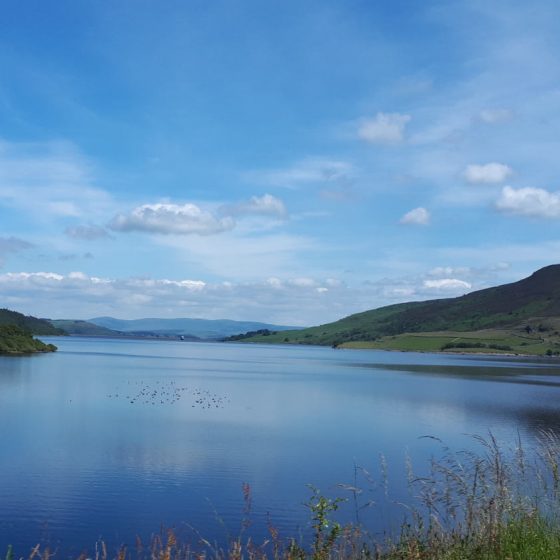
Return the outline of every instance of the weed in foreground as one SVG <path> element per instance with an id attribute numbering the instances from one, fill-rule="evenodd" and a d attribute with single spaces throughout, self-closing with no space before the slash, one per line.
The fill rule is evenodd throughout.
<path id="1" fill-rule="evenodd" d="M 487 437 L 473 436 L 479 447 L 479 452 L 467 451 L 453 452 L 436 438 L 431 438 L 441 445 L 440 458 L 431 460 L 426 475 L 416 475 L 412 464 L 407 464 L 410 499 L 404 506 L 404 520 L 399 531 L 378 538 L 360 520 L 360 512 L 379 505 L 369 498 L 371 486 L 379 486 L 387 500 L 391 499 L 388 490 L 386 462 L 381 459 L 379 483 L 366 469 L 355 466 L 353 485 L 340 485 L 351 494 L 351 499 L 329 498 L 310 485 L 311 495 L 306 505 L 310 512 L 311 537 L 307 542 L 295 537 L 282 538 L 272 523 L 268 524 L 269 536 L 259 543 L 254 542 L 246 532 L 251 523 L 252 498 L 249 485 L 243 484 L 244 509 L 239 533 L 225 549 L 212 544 L 199 535 L 196 543 L 182 542 L 172 530 L 154 536 L 146 547 L 138 538 L 135 549 L 121 547 L 110 555 L 104 542 L 97 543 L 93 560 L 431 560 L 560 560 L 560 440 L 554 432 L 544 431 L 530 450 L 525 449 L 519 437 L 514 449 L 502 449 L 492 434 Z M 342 526 L 336 519 L 336 512 L 346 501 L 355 509 L 355 522 Z M 53 554 L 36 546 L 27 560 L 50 560 Z M 15 560 L 11 546 L 6 555 L 6 560 Z M 78 560 L 89 560 L 89 556 L 81 555 Z"/>

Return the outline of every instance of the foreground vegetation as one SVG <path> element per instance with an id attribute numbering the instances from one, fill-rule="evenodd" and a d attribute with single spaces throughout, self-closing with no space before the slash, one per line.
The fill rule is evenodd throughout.
<path id="1" fill-rule="evenodd" d="M 560 440 L 551 432 L 542 432 L 534 448 L 525 449 L 519 441 L 514 449 L 502 450 L 492 435 L 487 438 L 475 437 L 481 447 L 478 452 L 466 451 L 454 453 L 442 445 L 440 458 L 432 460 L 426 472 L 419 474 L 408 464 L 409 501 L 403 505 L 404 521 L 397 533 L 380 535 L 368 532 L 366 523 L 360 520 L 364 512 L 376 507 L 378 496 L 390 500 L 385 464 L 382 459 L 378 476 L 356 466 L 352 485 L 339 485 L 344 494 L 332 499 L 311 486 L 311 496 L 305 505 L 309 511 L 309 533 L 307 538 L 283 536 L 269 523 L 269 537 L 262 542 L 254 542 L 247 534 L 251 521 L 251 493 L 248 485 L 243 485 L 245 508 L 239 535 L 223 548 L 197 535 L 194 543 L 182 540 L 175 531 L 163 531 L 145 545 L 139 538 L 133 548 L 122 547 L 110 552 L 104 542 L 97 543 L 94 555 L 82 554 L 79 558 L 155 560 L 225 559 L 326 560 L 557 560 L 560 556 Z M 338 511 L 346 507 L 355 511 L 355 521 L 344 525 L 337 521 Z M 28 558 L 49 559 L 54 553 L 37 545 Z M 10 547 L 6 560 L 14 560 L 15 556 Z"/>

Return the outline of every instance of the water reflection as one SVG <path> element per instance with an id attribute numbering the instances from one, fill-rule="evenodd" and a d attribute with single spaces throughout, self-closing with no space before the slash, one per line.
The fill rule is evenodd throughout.
<path id="1" fill-rule="evenodd" d="M 79 551 L 102 535 L 113 543 L 156 532 L 162 523 L 174 526 L 188 520 L 209 539 L 223 537 L 222 522 L 235 532 L 242 508 L 241 482 L 248 482 L 253 487 L 257 530 L 266 532 L 267 512 L 272 511 L 275 523 L 286 532 L 306 527 L 307 513 L 300 505 L 307 498 L 306 483 L 312 483 L 326 491 L 335 491 L 337 483 L 348 481 L 354 462 L 369 466 L 381 452 L 388 458 L 397 495 L 406 476 L 403 465 L 406 451 L 417 464 L 426 460 L 433 450 L 418 438 L 425 435 L 439 436 L 450 444 L 471 445 L 461 434 L 486 434 L 490 429 L 503 441 L 512 441 L 520 431 L 528 439 L 543 428 L 560 430 L 558 371 L 551 362 L 501 358 L 360 351 L 342 352 L 327 348 L 230 345 L 139 341 L 58 339 L 59 353 L 27 359 L 0 358 L 0 423 L 2 430 L 0 461 L 0 551 L 11 541 L 23 553 L 46 535 L 64 551 Z"/>

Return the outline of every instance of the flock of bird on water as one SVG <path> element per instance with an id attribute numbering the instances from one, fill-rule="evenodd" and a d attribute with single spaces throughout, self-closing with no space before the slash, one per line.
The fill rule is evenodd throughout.
<path id="1" fill-rule="evenodd" d="M 151 385 L 141 380 L 133 382 L 128 381 L 126 390 L 117 389 L 115 393 L 107 394 L 107 398 L 126 399 L 130 404 L 163 405 L 173 404 L 188 396 L 191 398 L 191 408 L 197 408 L 207 409 L 218 408 L 224 408 L 225 404 L 231 402 L 227 398 L 203 389 L 177 385 L 175 381 L 155 381 L 155 385 Z"/>

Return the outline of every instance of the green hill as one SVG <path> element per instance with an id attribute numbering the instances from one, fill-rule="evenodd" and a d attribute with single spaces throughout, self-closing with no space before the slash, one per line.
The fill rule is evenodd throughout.
<path id="1" fill-rule="evenodd" d="M 32 334 L 28 331 L 17 326 L 11 325 L 0 325 L 0 354 L 24 354 L 42 352 L 51 352 L 56 351 L 57 347 L 51 344 L 46 344 L 39 340 L 33 338 Z"/>
<path id="2" fill-rule="evenodd" d="M 252 342 L 276 342 L 356 347 L 387 348 L 409 350 L 442 350 L 483 351 L 535 353 L 560 353 L 560 265 L 552 265 L 539 270 L 527 278 L 513 283 L 477 291 L 460 297 L 398 304 L 384 307 L 352 315 L 335 322 L 306 329 L 272 334 L 266 337 L 258 336 L 247 339 Z"/>
<path id="3" fill-rule="evenodd" d="M 13 325 L 28 331 L 33 334 L 38 335 L 50 336 L 65 335 L 64 331 L 54 326 L 47 320 L 38 318 L 31 316 L 26 316 L 18 312 L 13 311 L 3 308 L 5 309 L 0 309 L 0 325 Z"/>

